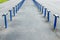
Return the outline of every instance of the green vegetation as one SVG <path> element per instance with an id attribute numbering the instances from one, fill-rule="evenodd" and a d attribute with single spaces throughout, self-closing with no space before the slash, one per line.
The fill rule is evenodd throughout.
<path id="1" fill-rule="evenodd" d="M 4 3 L 5 2 L 9 0 L 0 0 L 0 3 Z"/>

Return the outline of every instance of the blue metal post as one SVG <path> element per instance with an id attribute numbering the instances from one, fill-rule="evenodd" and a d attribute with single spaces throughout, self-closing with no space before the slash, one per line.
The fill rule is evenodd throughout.
<path id="1" fill-rule="evenodd" d="M 42 11 L 42 5 L 40 5 L 41 9 L 41 13 Z"/>
<path id="2" fill-rule="evenodd" d="M 20 8 L 20 2 L 18 5 L 18 11 Z"/>
<path id="3" fill-rule="evenodd" d="M 39 10 L 39 6 L 40 4 L 35 1 L 35 3 Z"/>
<path id="4" fill-rule="evenodd" d="M 22 1 L 21 3 L 21 7 L 22 5 L 24 1 Z"/>
<path id="5" fill-rule="evenodd" d="M 12 21 L 12 10 L 9 10 L 10 14 L 10 21 Z"/>
<path id="6" fill-rule="evenodd" d="M 1 15 L 4 17 L 5 27 L 6 29 L 7 27 L 7 19 L 5 14 Z"/>
<path id="7" fill-rule="evenodd" d="M 32 0 L 34 1 L 36 0 Z"/>
<path id="8" fill-rule="evenodd" d="M 17 8 L 19 12 L 19 4 L 17 4 Z"/>
<path id="9" fill-rule="evenodd" d="M 20 8 L 22 4 L 21 5 L 22 2 L 22 0 L 19 4 L 19 10 Z"/>
<path id="10" fill-rule="evenodd" d="M 44 13 L 44 17 L 46 17 L 47 9 L 46 7 L 44 11 L 46 11 Z"/>
<path id="11" fill-rule="evenodd" d="M 17 5 L 17 12 L 18 10 L 18 3 Z"/>
<path id="12" fill-rule="evenodd" d="M 41 5 L 37 2 L 34 0 L 33 1 L 40 11 L 41 11 Z"/>
<path id="13" fill-rule="evenodd" d="M 25 0 L 21 1 L 18 5 L 18 11 L 20 9 L 22 5 Z"/>
<path id="14" fill-rule="evenodd" d="M 13 7 L 13 13 L 15 17 L 15 7 Z"/>
<path id="15" fill-rule="evenodd" d="M 49 23 L 50 20 L 50 11 L 47 11 L 47 17 Z"/>
<path id="16" fill-rule="evenodd" d="M 38 8 L 39 10 L 39 5 L 36 1 L 36 5 Z"/>
<path id="17" fill-rule="evenodd" d="M 40 6 L 40 12 L 41 10 L 41 4 Z"/>
<path id="18" fill-rule="evenodd" d="M 55 15 L 53 16 L 55 16 L 54 23 L 54 31 L 56 29 L 57 19 L 58 18 L 60 17 Z"/>
<path id="19" fill-rule="evenodd" d="M 23 2 L 24 1 L 20 2 L 20 7 L 21 7 Z"/>
<path id="20" fill-rule="evenodd" d="M 42 14 L 44 10 L 44 6 L 42 6 Z"/>
<path id="21" fill-rule="evenodd" d="M 16 14 L 17 12 L 17 4 L 16 6 Z"/>
<path id="22" fill-rule="evenodd" d="M 40 9 L 40 4 L 38 3 L 37 2 L 38 6 L 39 11 Z"/>
<path id="23" fill-rule="evenodd" d="M 35 0 L 32 1 L 35 3 Z"/>

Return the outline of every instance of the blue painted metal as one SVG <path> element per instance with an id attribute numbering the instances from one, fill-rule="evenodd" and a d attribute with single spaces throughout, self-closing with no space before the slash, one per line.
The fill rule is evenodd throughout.
<path id="1" fill-rule="evenodd" d="M 20 9 L 25 0 L 21 1 L 18 5 L 18 11 Z"/>
<path id="2" fill-rule="evenodd" d="M 36 1 L 34 0 L 33 1 L 39 10 L 42 12 L 42 5 Z"/>
<path id="3" fill-rule="evenodd" d="M 59 16 L 53 15 L 55 16 L 54 23 L 54 31 L 56 28 L 57 22 L 57 18 L 59 18 Z"/>
<path id="4" fill-rule="evenodd" d="M 19 8 L 20 6 L 20 9 L 25 0 L 22 1 L 18 4 L 20 4 Z"/>
<path id="5" fill-rule="evenodd" d="M 19 4 L 17 4 L 18 8 L 18 12 L 19 10 Z"/>
<path id="6" fill-rule="evenodd" d="M 17 14 L 17 12 L 24 2 L 26 0 L 22 0 L 19 4 L 14 7 L 13 6 L 13 11 L 15 17 L 15 11 Z M 4 17 L 5 27 L 5 28 L 9 27 L 7 25 L 7 18 L 5 14 L 1 15 Z M 12 21 L 12 10 L 9 10 L 10 14 L 10 21 Z"/>
<path id="7" fill-rule="evenodd" d="M 18 3 L 15 7 L 16 8 L 16 12 L 17 14 L 17 10 L 18 12 L 25 0 L 22 0 L 22 1 Z"/>
<path id="8" fill-rule="evenodd" d="M 17 11 L 19 11 L 19 10 L 20 6 L 19 8 L 20 4 L 19 3 L 21 2 L 19 2 L 17 5 Z"/>
<path id="9" fill-rule="evenodd" d="M 44 17 L 46 17 L 47 9 L 48 8 L 45 8 L 44 13 Z"/>
<path id="10" fill-rule="evenodd" d="M 17 12 L 17 4 L 16 6 L 16 14 Z"/>
<path id="11" fill-rule="evenodd" d="M 7 19 L 5 14 L 1 15 L 4 17 L 5 27 L 6 29 L 7 27 Z"/>
<path id="12" fill-rule="evenodd" d="M 32 0 L 34 1 L 36 0 Z"/>
<path id="13" fill-rule="evenodd" d="M 41 4 L 40 6 L 40 12 L 41 10 Z"/>
<path id="14" fill-rule="evenodd" d="M 41 5 L 37 2 L 34 0 L 33 1 L 39 10 L 41 11 Z"/>
<path id="15" fill-rule="evenodd" d="M 50 11 L 47 11 L 47 17 L 49 23 L 50 20 Z"/>
<path id="16" fill-rule="evenodd" d="M 10 21 L 12 21 L 12 10 L 9 10 L 10 14 Z"/>
<path id="17" fill-rule="evenodd" d="M 41 5 L 38 3 L 36 3 L 39 10 L 40 12 L 41 10 Z"/>
<path id="18" fill-rule="evenodd" d="M 42 14 L 44 11 L 44 6 L 42 6 Z"/>
<path id="19" fill-rule="evenodd" d="M 54 31 L 56 27 L 57 18 L 55 15 L 54 26 Z"/>
<path id="20" fill-rule="evenodd" d="M 15 7 L 13 7 L 13 13 L 15 17 Z"/>

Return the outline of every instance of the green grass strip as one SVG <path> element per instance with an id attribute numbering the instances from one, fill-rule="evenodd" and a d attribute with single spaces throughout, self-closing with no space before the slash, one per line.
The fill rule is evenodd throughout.
<path id="1" fill-rule="evenodd" d="M 0 3 L 4 3 L 5 2 L 9 0 L 0 0 Z"/>

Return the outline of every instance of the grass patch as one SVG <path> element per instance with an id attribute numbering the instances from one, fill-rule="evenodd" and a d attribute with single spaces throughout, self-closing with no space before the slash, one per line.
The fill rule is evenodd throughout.
<path id="1" fill-rule="evenodd" d="M 0 0 L 0 3 L 4 3 L 5 2 L 9 0 Z"/>

